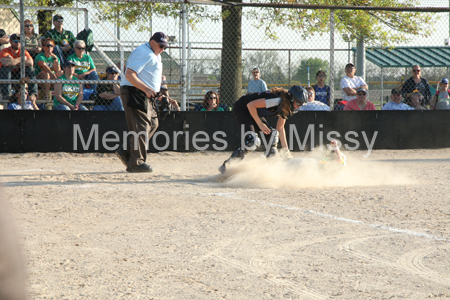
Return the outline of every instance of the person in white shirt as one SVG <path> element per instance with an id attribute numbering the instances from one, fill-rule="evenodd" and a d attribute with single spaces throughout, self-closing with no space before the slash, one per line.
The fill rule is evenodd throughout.
<path id="1" fill-rule="evenodd" d="M 345 68 L 345 70 L 346 76 L 341 80 L 340 84 L 341 88 L 343 91 L 343 100 L 348 101 L 355 99 L 356 99 L 357 90 L 361 88 L 367 90 L 368 90 L 368 87 L 364 80 L 360 77 L 354 75 L 356 70 L 354 64 L 352 63 L 348 63 Z"/>
<path id="2" fill-rule="evenodd" d="M 315 101 L 315 92 L 313 87 L 306 87 L 306 88 L 308 95 L 308 101 L 306 105 L 302 105 L 299 109 L 301 111 L 330 111 L 330 107 L 327 105 L 319 101 Z"/>
<path id="3" fill-rule="evenodd" d="M 382 108 L 382 110 L 414 110 L 414 108 L 402 102 L 402 98 L 401 91 L 400 89 L 395 88 L 391 90 L 391 101 L 385 104 Z"/>

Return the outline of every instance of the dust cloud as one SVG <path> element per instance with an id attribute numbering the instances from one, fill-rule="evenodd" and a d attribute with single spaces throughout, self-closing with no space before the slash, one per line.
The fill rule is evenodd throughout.
<path id="1" fill-rule="evenodd" d="M 322 163 L 319 160 L 323 152 L 315 151 L 304 156 L 292 159 L 275 158 L 267 159 L 264 157 L 249 157 L 241 161 L 235 161 L 226 172 L 227 173 L 215 178 L 223 184 L 230 186 L 252 188 L 269 188 L 274 189 L 291 188 L 295 189 L 306 188 L 341 187 L 367 186 L 388 185 L 403 185 L 414 184 L 416 181 L 408 177 L 405 172 L 395 169 L 394 165 L 388 162 L 372 161 L 365 160 L 357 155 L 346 153 L 347 158 L 347 164 L 345 167 L 339 164 L 333 163 Z"/>

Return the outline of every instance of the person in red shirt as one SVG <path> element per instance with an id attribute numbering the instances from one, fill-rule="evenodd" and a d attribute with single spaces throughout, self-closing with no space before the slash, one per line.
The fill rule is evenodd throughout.
<path id="1" fill-rule="evenodd" d="M 10 38 L 10 42 L 11 46 L 0 51 L 0 79 L 20 79 L 20 55 L 21 51 L 20 42 L 20 38 L 18 34 L 13 34 Z M 35 75 L 33 67 L 34 62 L 31 56 L 28 51 L 24 50 L 25 58 L 25 76 L 31 79 L 35 79 Z M 1 84 L 1 91 L 2 99 L 6 100 L 10 98 L 11 94 L 11 84 Z M 28 88 L 28 92 L 31 98 L 35 98 L 33 99 L 36 100 L 37 90 L 37 84 L 30 84 Z"/>
<path id="2" fill-rule="evenodd" d="M 356 93 L 356 99 L 351 100 L 345 105 L 344 110 L 376 110 L 375 105 L 371 102 L 367 100 L 367 91 L 363 88 L 359 88 Z"/>

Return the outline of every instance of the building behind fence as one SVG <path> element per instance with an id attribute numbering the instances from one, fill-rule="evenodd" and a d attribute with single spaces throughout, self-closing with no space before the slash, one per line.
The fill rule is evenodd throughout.
<path id="1" fill-rule="evenodd" d="M 41 35 L 53 27 L 51 17 L 56 14 L 64 16 L 64 29 L 72 31 L 75 35 L 87 27 L 93 30 L 95 46 L 89 54 L 93 59 L 100 78 L 104 78 L 106 68 L 112 65 L 123 71 L 130 53 L 139 45 L 148 41 L 152 33 L 163 30 L 168 36 L 170 46 L 162 56 L 164 74 L 168 83 L 171 97 L 182 101 L 184 79 L 186 86 L 186 110 L 200 109 L 204 94 L 209 90 L 220 91 L 222 103 L 231 108 L 236 98 L 227 97 L 228 90 L 224 90 L 223 81 L 223 64 L 237 64 L 234 60 L 226 61 L 221 58 L 223 48 L 228 42 L 224 40 L 220 5 L 206 5 L 200 6 L 209 14 L 202 20 L 195 24 L 194 28 L 188 26 L 185 42 L 187 77 L 182 76 L 183 58 L 182 48 L 183 42 L 182 13 L 175 17 L 164 17 L 156 14 L 151 16 L 148 24 L 144 24 L 147 30 L 139 33 L 137 24 L 125 29 L 110 21 L 101 21 L 102 12 L 89 2 L 84 4 L 77 2 L 77 8 L 35 8 L 27 6 L 24 10 L 24 18 L 33 21 L 35 33 Z M 259 29 L 254 26 L 255 20 L 248 17 L 256 8 L 242 7 L 241 31 L 242 53 L 239 59 L 242 65 L 241 73 L 227 79 L 240 84 L 238 93 L 242 94 L 246 93 L 248 83 L 252 76 L 251 70 L 256 67 L 261 71 L 261 78 L 266 82 L 268 87 L 288 87 L 294 84 L 311 85 L 316 83 L 315 74 L 320 68 L 327 73 L 327 84 L 330 85 L 330 69 L 333 70 L 334 102 L 342 98 L 339 82 L 344 75 L 344 66 L 349 62 L 356 63 L 356 42 L 351 35 L 341 35 L 336 31 L 334 37 L 334 49 L 331 50 L 330 41 L 333 37 L 329 34 L 312 34 L 306 38 L 281 25 L 273 25 L 279 38 L 275 40 L 267 38 L 263 27 Z M 448 77 L 450 62 L 448 58 L 435 67 L 429 62 L 433 55 L 428 53 L 423 57 L 409 57 L 408 65 L 387 64 L 382 66 L 368 57 L 365 61 L 365 79 L 369 87 L 369 99 L 379 108 L 389 100 L 390 91 L 411 76 L 411 67 L 416 63 L 425 62 L 422 66 L 422 76 L 426 78 L 434 89 L 441 77 Z M 436 13 L 435 32 L 426 38 L 418 36 L 406 44 L 392 44 L 391 47 L 427 47 L 431 48 L 448 47 L 448 38 L 450 34 L 448 12 Z M 2 16 L 0 26 L 9 35 L 20 32 L 20 9 L 18 5 L 12 6 L 0 5 Z M 187 20 L 193 20 L 199 11 L 191 9 L 193 5 L 186 5 Z M 444 7 L 446 3 L 432 3 L 428 0 L 422 6 Z M 92 97 L 85 95 L 85 104 L 92 106 Z M 98 89 L 100 93 L 105 86 L 100 79 Z M 39 102 L 50 104 L 39 95 Z M 330 60 L 331 51 L 334 57 L 334 64 Z M 136 23 L 145 22 L 136 19 Z M 7 99 L 2 99 L 4 105 Z"/>

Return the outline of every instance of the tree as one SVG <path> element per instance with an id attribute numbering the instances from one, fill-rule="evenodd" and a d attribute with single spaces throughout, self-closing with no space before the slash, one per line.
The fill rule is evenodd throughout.
<path id="1" fill-rule="evenodd" d="M 232 103 L 241 97 L 242 93 L 242 43 L 241 32 L 242 10 L 240 7 L 226 6 L 222 6 L 222 14 L 223 18 L 222 31 L 222 38 L 221 73 L 220 92 L 221 100 L 225 103 Z"/>
<path id="2" fill-rule="evenodd" d="M 302 59 L 296 73 L 293 78 L 293 80 L 300 81 L 300 83 L 305 84 L 308 82 L 308 73 L 307 71 L 309 66 L 310 79 L 313 84 L 315 81 L 315 76 L 316 72 L 320 70 L 324 70 L 327 74 L 328 73 L 327 71 L 329 67 L 329 65 L 328 61 L 323 60 L 319 58 L 310 58 L 306 59 Z"/>
<path id="3" fill-rule="evenodd" d="M 245 82 L 252 78 L 251 71 L 254 67 L 258 67 L 261 73 L 261 78 L 268 84 L 283 84 L 287 82 L 286 70 L 283 70 L 283 65 L 287 66 L 286 62 L 284 62 L 277 51 L 260 51 L 256 52 L 252 52 L 246 56 L 245 61 L 245 66 L 247 66 L 244 72 L 244 78 L 246 78 Z"/>
<path id="4" fill-rule="evenodd" d="M 334 11 L 336 30 L 340 33 L 351 33 L 358 41 L 362 38 L 367 45 L 378 45 L 387 46 L 394 42 L 404 42 L 412 39 L 414 35 L 427 36 L 432 33 L 433 26 L 437 18 L 433 13 L 413 12 L 375 11 L 351 10 L 338 10 Z M 277 28 L 287 27 L 297 32 L 303 37 L 307 37 L 313 34 L 321 34 L 329 32 L 330 10 L 289 9 L 279 8 L 257 8 L 250 10 L 247 16 L 259 16 L 254 19 L 254 25 L 258 28 L 264 28 L 267 36 L 273 39 L 277 39 Z M 355 6 L 394 7 L 415 7 L 421 5 L 419 0 L 407 0 L 403 1 L 395 0 L 314 0 L 307 3 L 312 5 Z M 289 0 L 289 2 L 303 4 L 305 0 Z M 281 3 L 286 2 L 279 0 L 269 0 L 270 3 Z"/>

